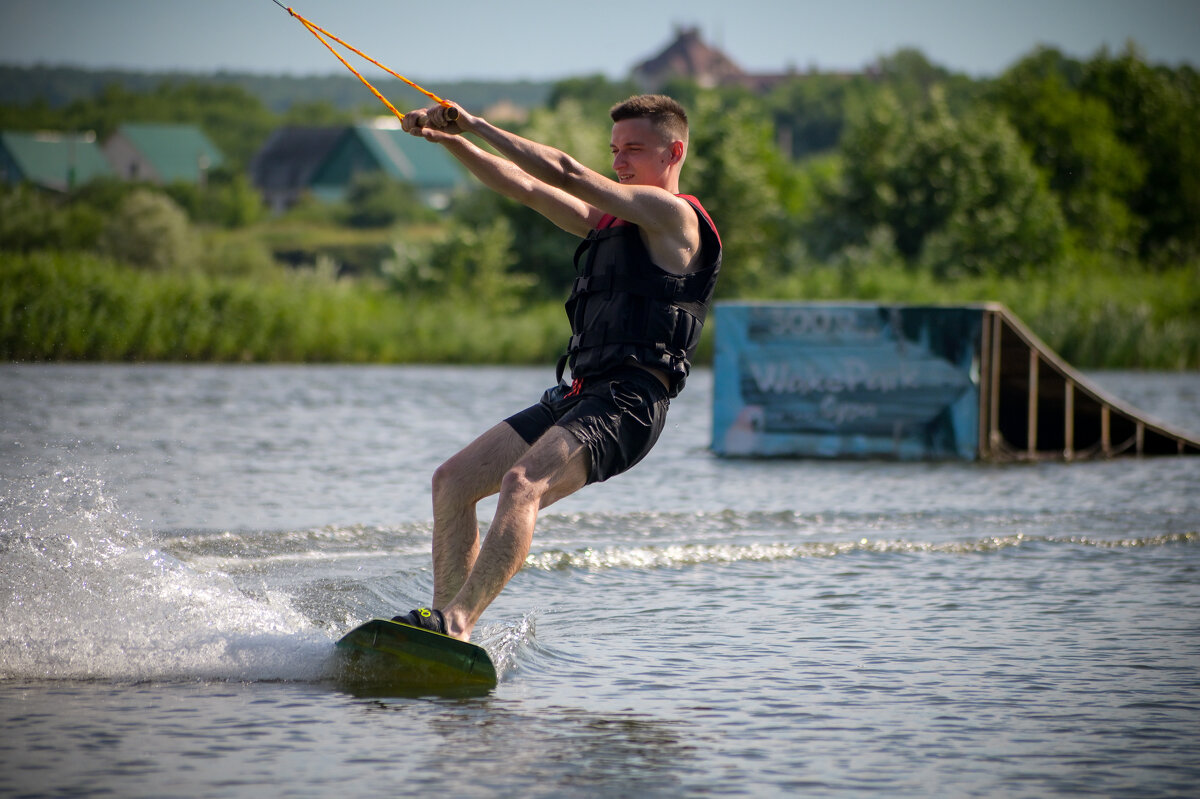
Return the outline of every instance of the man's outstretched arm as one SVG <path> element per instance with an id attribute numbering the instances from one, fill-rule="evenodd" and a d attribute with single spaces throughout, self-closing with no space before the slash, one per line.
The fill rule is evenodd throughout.
<path id="1" fill-rule="evenodd" d="M 534 208 L 570 232 L 585 236 L 605 212 L 634 223 L 651 233 L 662 231 L 673 233 L 684 227 L 694 227 L 694 215 L 688 205 L 661 187 L 624 185 L 595 172 L 560 150 L 522 137 L 497 127 L 457 106 L 458 118 L 453 122 L 446 120 L 446 108 L 437 106 L 406 114 L 403 128 L 445 145 L 449 139 L 461 139 L 460 132 L 471 132 L 496 149 L 503 157 L 499 159 L 552 191 L 551 197 L 567 196 L 581 201 L 590 208 L 586 226 L 580 230 L 565 225 L 545 210 L 490 183 L 454 150 L 453 154 L 488 186 Z M 543 194 L 537 189 L 532 196 Z"/>
<path id="2" fill-rule="evenodd" d="M 562 229 L 583 238 L 598 222 L 603 212 L 565 190 L 556 187 L 523 169 L 515 162 L 486 151 L 459 134 L 464 130 L 457 125 L 445 122 L 436 115 L 438 108 L 411 112 L 404 117 L 403 126 L 405 130 L 440 144 L 487 187 L 540 213 Z"/>

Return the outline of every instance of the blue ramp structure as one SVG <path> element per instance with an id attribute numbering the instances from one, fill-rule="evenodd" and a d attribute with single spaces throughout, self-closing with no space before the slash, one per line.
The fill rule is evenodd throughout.
<path id="1" fill-rule="evenodd" d="M 1055 354 L 1005 307 L 994 303 L 949 307 L 832 303 L 723 303 L 717 304 L 712 448 L 718 455 L 736 457 L 881 458 L 907 460 L 961 459 L 994 461 L 1109 458 L 1124 455 L 1200 454 L 1200 440 L 1152 421 L 1099 389 Z"/>

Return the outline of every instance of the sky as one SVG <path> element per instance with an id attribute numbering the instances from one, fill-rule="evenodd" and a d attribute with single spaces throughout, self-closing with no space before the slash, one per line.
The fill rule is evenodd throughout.
<path id="1" fill-rule="evenodd" d="M 680 26 L 699 26 L 703 40 L 718 47 L 747 72 L 764 73 L 798 70 L 854 71 L 902 47 L 918 47 L 933 63 L 977 77 L 997 74 L 1042 43 L 1078 58 L 1091 57 L 1101 46 L 1117 52 L 1132 38 L 1150 62 L 1200 67 L 1200 0 L 713 0 L 603 0 L 585 3 L 563 0 L 279 0 L 293 3 L 296 11 L 404 75 L 421 80 L 547 80 L 597 74 L 623 79 L 635 64 L 662 51 Z M 188 72 L 244 71 L 266 74 L 312 75 L 338 73 L 345 68 L 296 21 L 271 0 L 0 0 L 0 65 L 34 64 Z"/>

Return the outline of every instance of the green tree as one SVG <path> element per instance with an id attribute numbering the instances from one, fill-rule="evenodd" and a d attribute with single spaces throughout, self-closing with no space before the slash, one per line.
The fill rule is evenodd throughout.
<path id="1" fill-rule="evenodd" d="M 836 147 L 844 129 L 847 100 L 851 96 L 868 94 L 872 89 L 864 76 L 814 75 L 798 75 L 773 88 L 764 101 L 771 114 L 785 152 L 795 158 L 830 150 Z"/>
<path id="2" fill-rule="evenodd" d="M 581 107 L 588 118 L 603 117 L 612 106 L 639 92 L 637 85 L 629 80 L 614 82 L 599 74 L 565 79 L 554 83 L 547 100 L 547 105 L 552 111 L 567 102 L 574 103 Z"/>
<path id="3" fill-rule="evenodd" d="M 1034 162 L 1048 174 L 1050 187 L 1058 196 L 1064 216 L 1084 247 L 1093 250 L 1135 252 L 1142 225 L 1125 202 L 1141 186 L 1146 168 L 1139 155 L 1118 137 L 1112 112 L 1104 102 L 1073 87 L 1082 81 L 1082 65 L 1045 47 L 1027 56 L 1007 71 L 992 87 L 992 97 L 1031 148 Z"/>
<path id="4" fill-rule="evenodd" d="M 1150 66 L 1132 43 L 1115 58 L 1103 50 L 1086 64 L 1082 87 L 1083 93 L 1101 100 L 1111 109 L 1118 137 L 1141 156 L 1146 168 L 1144 180 L 1126 197 L 1130 208 L 1145 221 L 1145 228 L 1141 243 L 1142 255 L 1167 254 L 1194 256 L 1200 252 L 1200 138 L 1195 134 L 1200 128 L 1200 77 L 1191 67 L 1171 68 Z"/>
<path id="5" fill-rule="evenodd" d="M 61 130 L 65 128 L 61 121 L 62 116 L 60 111 L 51 107 L 44 98 L 38 98 L 27 104 L 10 104 L 0 105 L 0 130 L 11 131 Z"/>
<path id="6" fill-rule="evenodd" d="M 854 106 L 872 102 L 880 92 L 890 92 L 911 112 L 927 107 L 935 89 L 954 114 L 961 113 L 975 103 L 980 92 L 980 84 L 965 75 L 952 72 L 932 62 L 918 49 L 905 48 L 880 58 L 860 74 L 814 73 L 796 74 L 776 85 L 760 102 L 771 114 L 776 126 L 781 148 L 795 158 L 828 151 L 836 147 L 846 126 L 849 111 Z"/>
<path id="7" fill-rule="evenodd" d="M 127 196 L 139 188 L 148 188 L 147 185 L 126 181 L 118 177 L 110 175 L 96 178 L 81 186 L 72 193 L 71 198 L 72 202 L 90 205 L 103 214 L 108 215 L 116 211 Z"/>
<path id="8" fill-rule="evenodd" d="M 487 191 L 477 191 L 455 205 L 454 215 L 457 221 L 469 226 L 485 227 L 498 217 L 504 219 L 509 229 L 514 259 L 508 270 L 513 274 L 530 276 L 539 295 L 547 297 L 561 297 L 575 279 L 572 255 L 579 242 L 578 238 L 562 230 L 541 215 L 521 204 Z M 570 154 L 589 167 L 604 174 L 611 174 L 608 145 L 612 123 L 607 118 L 608 105 L 589 116 L 582 103 L 563 97 L 554 108 L 535 109 L 519 132 L 523 135 L 556 147 Z"/>
<path id="9" fill-rule="evenodd" d="M 1053 262 L 1061 255 L 1065 228 L 1061 213 L 1041 175 L 1031 162 L 1015 130 L 1002 117 L 978 109 L 956 119 L 935 95 L 929 109 L 916 116 L 903 113 L 898 100 L 886 92 L 870 107 L 856 111 L 840 149 L 844 165 L 840 181 L 828 191 L 814 227 L 827 255 L 843 247 L 867 245 L 877 227 L 886 228 L 901 255 L 911 264 L 924 264 L 940 275 L 1002 273 Z"/>
<path id="10" fill-rule="evenodd" d="M 922 109 L 935 100 L 945 105 L 955 116 L 963 113 L 975 104 L 980 90 L 979 84 L 964 74 L 955 73 L 930 61 L 923 52 L 915 48 L 901 48 L 894 53 L 880 58 L 868 68 L 867 73 L 875 79 L 879 88 L 895 95 L 903 106 L 912 110 Z"/>
<path id="11" fill-rule="evenodd" d="M 230 172 L 223 170 L 220 176 L 210 175 L 207 186 L 209 193 L 213 200 L 212 219 L 220 225 L 230 228 L 241 228 L 255 223 L 265 215 L 265 207 L 262 197 L 244 172 Z"/>
<path id="12" fill-rule="evenodd" d="M 240 228 L 254 223 L 263 217 L 265 210 L 261 196 L 251 184 L 245 174 L 223 167 L 210 172 L 204 186 L 184 181 L 177 181 L 163 189 L 188 215 L 192 222 L 218 225 L 227 228 Z"/>
<path id="13" fill-rule="evenodd" d="M 71 103 L 57 113 L 56 128 L 74 130 L 94 130 L 101 140 L 106 139 L 123 122 L 189 123 L 199 125 L 236 169 L 243 169 L 277 123 L 277 118 L 256 97 L 235 86 L 199 83 L 175 84 L 164 82 L 151 92 L 132 92 L 116 84 L 109 84 L 96 96 Z"/>
<path id="14" fill-rule="evenodd" d="M 789 212 L 790 191 L 797 186 L 795 168 L 775 146 L 773 126 L 750 98 L 731 105 L 724 105 L 714 92 L 699 94 L 690 108 L 691 130 L 688 160 L 684 167 L 681 189 L 700 198 L 720 231 L 724 247 L 724 264 L 719 292 L 726 297 L 751 293 L 789 271 L 799 259 L 798 221 Z"/>
<path id="15" fill-rule="evenodd" d="M 314 126 L 329 126 L 354 124 L 355 115 L 337 107 L 326 99 L 295 103 L 284 112 L 279 120 L 279 125 Z M 378 106 L 372 109 L 373 113 Z"/>
<path id="16" fill-rule="evenodd" d="M 356 173 L 347 192 L 346 203 L 348 208 L 347 221 L 352 227 L 369 228 L 387 227 L 403 220 L 412 220 L 429 217 L 429 211 L 422 204 L 413 185 L 393 179 L 381 170 Z"/>

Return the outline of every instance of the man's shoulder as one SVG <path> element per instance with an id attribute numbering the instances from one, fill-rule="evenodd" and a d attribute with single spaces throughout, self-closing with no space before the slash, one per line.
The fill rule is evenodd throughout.
<path id="1" fill-rule="evenodd" d="M 677 194 L 676 197 L 685 200 L 706 223 L 713 233 L 717 236 L 718 242 L 720 238 L 718 230 L 715 223 L 699 199 L 693 195 L 683 194 Z"/>

